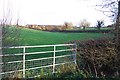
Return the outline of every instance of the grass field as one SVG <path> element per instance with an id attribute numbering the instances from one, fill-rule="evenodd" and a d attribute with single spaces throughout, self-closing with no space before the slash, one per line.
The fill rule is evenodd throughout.
<path id="1" fill-rule="evenodd" d="M 109 37 L 113 36 L 111 34 L 95 33 L 67 33 L 51 32 L 44 31 L 29 29 L 25 28 L 21 28 L 20 32 L 20 36 L 19 37 L 20 41 L 18 42 L 19 43 L 14 45 L 26 46 L 30 46 L 41 45 L 48 45 L 59 44 L 63 44 L 67 43 L 71 41 L 78 40 L 83 41 L 91 39 L 95 39 L 103 37 Z M 54 50 L 53 47 L 47 47 L 45 48 L 34 48 L 26 49 L 26 52 L 35 52 L 48 51 L 52 51 Z M 9 49 L 11 50 L 6 50 L 5 53 L 8 54 L 21 53 L 23 52 L 22 48 L 21 50 L 17 50 Z M 46 55 L 44 54 L 43 56 L 37 56 L 39 57 L 43 57 L 48 55 L 46 53 Z M 58 49 L 63 49 L 63 48 L 65 49 L 66 47 L 63 47 Z M 30 55 L 30 58 L 37 58 L 33 56 L 31 57 Z M 63 52 L 65 53 L 60 53 L 62 54 L 67 53 Z M 50 55 L 49 53 L 48 57 Z M 52 54 L 51 56 L 53 56 Z"/>
<path id="2" fill-rule="evenodd" d="M 41 45 L 56 44 L 62 44 L 67 43 L 71 41 L 78 40 L 85 40 L 94 39 L 102 37 L 107 37 L 109 36 L 110 38 L 111 34 L 96 33 L 66 33 L 52 32 L 48 32 L 36 30 L 28 29 L 21 29 L 20 42 L 19 44 L 22 45 Z"/>
<path id="3" fill-rule="evenodd" d="M 59 44 L 63 44 L 67 43 L 71 41 L 78 40 L 83 41 L 91 39 L 95 39 L 103 37 L 111 37 L 112 35 L 113 34 L 109 34 L 105 33 L 107 34 L 99 33 L 65 33 L 55 32 L 51 32 L 36 30 L 24 28 L 21 28 L 20 31 L 20 36 L 18 38 L 21 40 L 16 44 L 14 45 L 23 46 L 29 46 L 44 45 L 48 45 Z M 40 51 L 49 51 L 53 50 L 53 46 L 52 48 L 46 47 L 48 48 L 44 48 L 38 49 L 40 48 L 27 49 L 26 52 L 35 52 L 39 50 Z M 9 50 L 7 51 L 8 50 L 4 51 L 11 54 L 13 54 L 13 52 L 15 53 L 17 53 L 16 51 L 19 51 L 17 50 L 16 49 L 15 52 L 14 51 L 15 50 L 10 51 Z M 62 49 L 61 47 L 60 49 Z M 20 51 L 21 53 L 21 50 Z"/>

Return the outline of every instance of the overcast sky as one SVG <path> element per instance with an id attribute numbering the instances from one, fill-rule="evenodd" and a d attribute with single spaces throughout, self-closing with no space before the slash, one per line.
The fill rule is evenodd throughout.
<path id="1" fill-rule="evenodd" d="M 0 0 L 0 16 L 4 16 L 2 14 L 8 13 L 8 10 L 10 10 L 9 15 L 11 16 L 8 18 L 12 18 L 13 22 L 14 23 L 19 17 L 19 23 L 24 25 L 29 24 L 34 24 L 43 25 L 47 24 L 52 25 L 61 25 L 65 22 L 71 22 L 75 25 L 79 24 L 81 20 L 86 19 L 88 21 L 94 26 L 96 25 L 96 20 L 100 20 L 102 19 L 104 20 L 106 25 L 110 24 L 110 19 L 101 12 L 95 10 L 95 5 L 100 3 L 100 0 Z"/>

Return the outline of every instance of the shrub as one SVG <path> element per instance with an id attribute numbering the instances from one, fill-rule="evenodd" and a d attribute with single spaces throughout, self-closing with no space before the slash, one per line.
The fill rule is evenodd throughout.
<path id="1" fill-rule="evenodd" d="M 114 43 L 113 44 L 112 40 L 108 39 L 99 39 L 97 40 L 81 41 L 76 41 L 76 42 L 78 45 L 78 50 L 77 48 L 78 54 L 77 60 L 78 64 L 78 65 L 81 70 L 85 70 L 89 72 L 91 74 L 93 74 L 93 76 L 98 77 L 111 77 L 120 76 L 119 74 L 120 70 L 119 71 L 120 67 L 120 62 L 119 64 L 120 58 L 117 58 L 118 53 L 117 55 L 116 50 Z"/>

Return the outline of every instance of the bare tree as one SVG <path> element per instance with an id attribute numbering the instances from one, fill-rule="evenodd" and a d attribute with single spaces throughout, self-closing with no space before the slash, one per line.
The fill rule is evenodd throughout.
<path id="1" fill-rule="evenodd" d="M 116 58 L 118 63 L 115 64 L 117 71 L 118 75 L 117 73 L 118 76 L 120 72 L 119 70 L 120 66 L 119 61 L 120 63 L 120 0 L 102 0 L 105 1 L 101 4 L 103 5 L 98 5 L 101 7 L 101 11 L 105 14 L 107 13 L 107 16 L 110 17 L 111 17 L 111 18 L 115 25 L 114 24 L 115 30 L 114 29 L 115 37 L 113 40 L 115 44 L 116 48 L 117 57 Z"/>
<path id="2" fill-rule="evenodd" d="M 7 3 L 5 2 L 6 5 L 4 6 L 3 4 L 3 10 L 1 12 L 3 13 L 0 13 L 2 16 L 1 18 L 0 16 L 0 49 L 1 47 L 0 51 L 0 55 L 4 55 L 3 56 L 0 56 L 0 63 L 4 63 L 2 64 L 0 64 L 0 72 L 2 72 L 7 71 L 8 67 L 7 69 L 8 66 L 6 62 L 6 61 L 10 61 L 8 59 L 8 56 L 7 58 L 4 56 L 7 52 L 6 53 L 7 50 L 3 47 L 13 46 L 18 45 L 18 43 L 20 39 L 19 38 L 20 34 L 20 30 L 18 26 L 19 26 L 18 21 L 19 23 L 19 19 L 16 20 L 17 24 L 16 22 L 16 25 L 12 25 L 12 23 L 11 25 L 13 17 L 12 13 L 13 13 L 9 0 L 7 0 L 8 2 Z M 0 79 L 4 76 L 0 75 Z M 11 68 L 16 69 L 14 67 Z"/>
<path id="3" fill-rule="evenodd" d="M 104 26 L 104 21 L 102 20 L 98 20 L 97 23 L 97 27 L 99 31 L 100 29 L 100 28 Z"/>
<path id="4" fill-rule="evenodd" d="M 115 30 L 116 28 L 115 32 L 116 30 L 115 34 L 115 38 L 116 50 L 117 55 L 118 53 L 117 57 L 117 61 L 120 62 L 120 0 L 118 3 L 118 15 L 117 16 Z M 120 64 L 118 63 L 115 65 L 118 66 L 118 71 L 117 72 L 119 76 L 120 74 L 119 75 L 120 71 L 120 69 L 119 71 L 120 67 Z"/>
<path id="5" fill-rule="evenodd" d="M 62 28 L 63 30 L 67 30 L 68 29 L 69 30 L 73 28 L 73 24 L 70 22 L 64 22 L 64 24 Z"/>
<path id="6" fill-rule="evenodd" d="M 89 22 L 85 19 L 80 22 L 80 27 L 83 27 L 83 30 L 85 30 L 85 28 L 90 26 L 90 22 Z"/>
<path id="7" fill-rule="evenodd" d="M 118 1 L 120 0 L 101 0 L 102 2 L 103 3 L 98 3 L 96 6 L 101 9 L 97 9 L 102 12 L 104 13 L 102 14 L 104 14 L 109 17 L 110 17 L 113 22 L 116 22 L 116 20 L 118 12 Z"/>

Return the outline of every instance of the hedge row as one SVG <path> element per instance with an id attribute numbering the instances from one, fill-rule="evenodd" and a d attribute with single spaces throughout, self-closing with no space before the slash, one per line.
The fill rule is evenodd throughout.
<path id="1" fill-rule="evenodd" d="M 86 32 L 91 33 L 111 33 L 113 31 L 111 30 L 54 30 L 48 31 L 50 30 L 43 30 L 45 31 L 54 32 L 58 32 L 71 33 L 82 33 Z"/>

